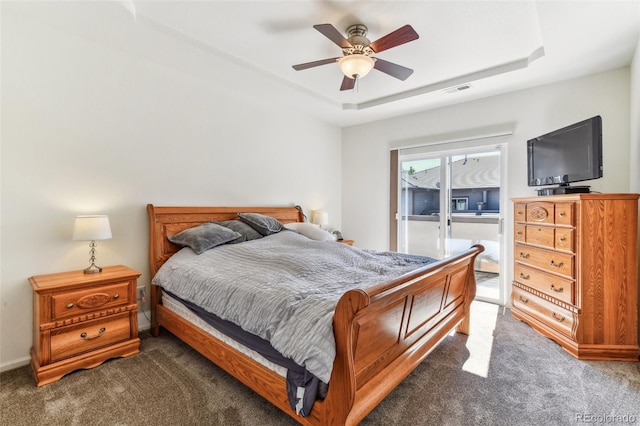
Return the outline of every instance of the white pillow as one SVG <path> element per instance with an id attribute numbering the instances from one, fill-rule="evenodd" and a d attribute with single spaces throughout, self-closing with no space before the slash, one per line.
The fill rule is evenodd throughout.
<path id="1" fill-rule="evenodd" d="M 309 223 L 297 222 L 289 223 L 283 225 L 288 229 L 292 230 L 313 240 L 320 241 L 335 241 L 336 239 L 334 235 L 324 230 L 319 227 Z"/>

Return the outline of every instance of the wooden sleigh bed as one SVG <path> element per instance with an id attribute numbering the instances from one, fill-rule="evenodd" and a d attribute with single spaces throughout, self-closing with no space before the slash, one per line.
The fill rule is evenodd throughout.
<path id="1" fill-rule="evenodd" d="M 161 288 L 151 285 L 151 334 L 157 336 L 163 327 L 300 423 L 310 425 L 356 425 L 375 407 L 453 330 L 468 334 L 470 305 L 475 295 L 474 260 L 484 247 L 477 245 L 455 256 L 436 262 L 393 280 L 383 282 L 365 289 L 348 291 L 339 300 L 333 319 L 336 353 L 326 398 L 317 401 L 308 417 L 299 416 L 290 407 L 285 386 L 285 378 L 195 326 L 163 306 Z M 286 223 L 303 221 L 301 212 L 293 207 L 160 207 L 149 204 L 147 208 L 149 220 L 149 258 L 151 278 L 159 269 L 180 248 L 166 238 L 183 230 L 212 220 L 221 221 L 236 219 L 238 212 L 260 213 Z"/>

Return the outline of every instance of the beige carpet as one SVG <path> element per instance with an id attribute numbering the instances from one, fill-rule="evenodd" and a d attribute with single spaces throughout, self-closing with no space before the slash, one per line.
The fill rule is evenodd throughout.
<path id="1" fill-rule="evenodd" d="M 472 336 L 450 335 L 436 351 L 361 423 L 367 425 L 564 425 L 591 423 L 640 424 L 640 363 L 606 362 L 580 362 L 568 355 L 558 346 L 492 305 L 475 303 Z M 0 374 L 0 424 L 9 425 L 292 425 L 294 421 L 165 331 L 158 339 L 142 334 L 142 353 L 130 358 L 112 360 L 97 368 L 75 372 L 52 384 L 39 388 L 35 386 L 28 366 Z"/>

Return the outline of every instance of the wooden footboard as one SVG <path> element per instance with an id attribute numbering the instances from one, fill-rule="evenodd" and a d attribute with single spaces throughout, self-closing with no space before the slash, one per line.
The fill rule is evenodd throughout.
<path id="1" fill-rule="evenodd" d="M 350 291 L 341 298 L 334 316 L 334 333 L 336 337 L 336 358 L 326 401 L 330 403 L 332 409 L 326 414 L 333 419 L 324 424 L 357 424 L 421 362 L 447 334 L 458 327 L 458 331 L 467 334 L 470 304 L 475 296 L 475 277 L 473 268 L 475 257 L 484 250 L 482 246 L 473 246 L 469 250 L 411 273 L 392 281 L 361 291 Z"/>
<path id="2" fill-rule="evenodd" d="M 485 249 L 481 246 L 474 246 L 464 252 L 432 264 L 390 281 L 362 290 L 352 290 L 343 295 L 337 306 L 333 320 L 336 343 L 336 354 L 327 397 L 316 403 L 308 417 L 297 416 L 289 407 L 284 378 L 184 320 L 162 306 L 160 290 L 153 284 L 151 290 L 152 334 L 157 335 L 161 326 L 165 328 L 299 422 L 308 425 L 356 425 L 427 356 L 445 336 L 455 329 L 468 334 L 469 309 L 475 295 L 475 279 L 473 267 L 476 256 Z M 267 214 L 286 222 L 302 220 L 299 212 L 293 208 L 214 208 L 156 207 L 148 205 L 150 228 L 150 267 L 152 276 L 175 250 L 166 239 L 168 235 L 209 220 L 227 220 L 238 211 L 249 211 Z"/>

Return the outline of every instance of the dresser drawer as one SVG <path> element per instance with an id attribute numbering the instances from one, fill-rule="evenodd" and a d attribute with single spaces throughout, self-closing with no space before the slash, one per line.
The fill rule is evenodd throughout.
<path id="1" fill-rule="evenodd" d="M 574 279 L 574 256 L 571 254 L 552 251 L 516 243 L 514 256 L 516 261 L 531 266 L 537 267 L 547 271 L 563 275 Z"/>
<path id="2" fill-rule="evenodd" d="M 526 225 L 516 224 L 514 228 L 514 240 L 517 242 L 526 242 Z"/>
<path id="3" fill-rule="evenodd" d="M 570 252 L 574 252 L 574 230 L 565 228 L 555 228 L 555 249 Z"/>
<path id="4" fill-rule="evenodd" d="M 516 227 L 516 242 L 526 242 L 535 245 L 568 252 L 574 252 L 573 240 L 574 230 L 570 228 L 564 228 L 543 226 L 531 225 L 520 225 Z M 523 238 L 519 238 L 518 232 L 522 232 Z"/>
<path id="5" fill-rule="evenodd" d="M 574 338 L 573 334 L 574 318 L 573 313 L 544 299 L 538 297 L 515 286 L 512 289 L 512 306 L 542 322 L 557 331 L 569 337 Z"/>
<path id="6" fill-rule="evenodd" d="M 514 205 L 514 220 L 516 223 L 519 222 L 526 222 L 526 213 L 527 205 L 518 203 Z"/>
<path id="7" fill-rule="evenodd" d="M 555 219 L 554 210 L 554 203 L 550 202 L 534 202 L 526 205 L 526 223 L 535 223 L 554 224 Z"/>
<path id="8" fill-rule="evenodd" d="M 533 268 L 528 267 L 519 263 L 515 263 L 514 272 L 515 270 L 515 280 L 527 286 L 535 289 L 559 300 L 570 304 L 575 305 L 575 282 L 569 279 L 565 279 L 555 275 L 549 274 Z"/>
<path id="9" fill-rule="evenodd" d="M 94 311 L 119 306 L 126 305 L 132 303 L 129 299 L 129 281 L 74 291 L 58 293 L 52 295 L 53 309 L 51 320 L 57 320 L 84 314 Z"/>
<path id="10" fill-rule="evenodd" d="M 554 216 L 555 224 L 560 225 L 574 225 L 574 203 L 555 203 L 555 214 Z"/>
<path id="11" fill-rule="evenodd" d="M 129 313 L 122 313 L 99 319 L 57 329 L 51 331 L 51 359 L 53 362 L 69 357 L 131 338 L 131 326 L 129 317 Z"/>
<path id="12" fill-rule="evenodd" d="M 551 248 L 554 248 L 554 227 L 535 226 L 527 225 L 526 228 L 526 242 L 532 244 L 538 245 Z"/>

